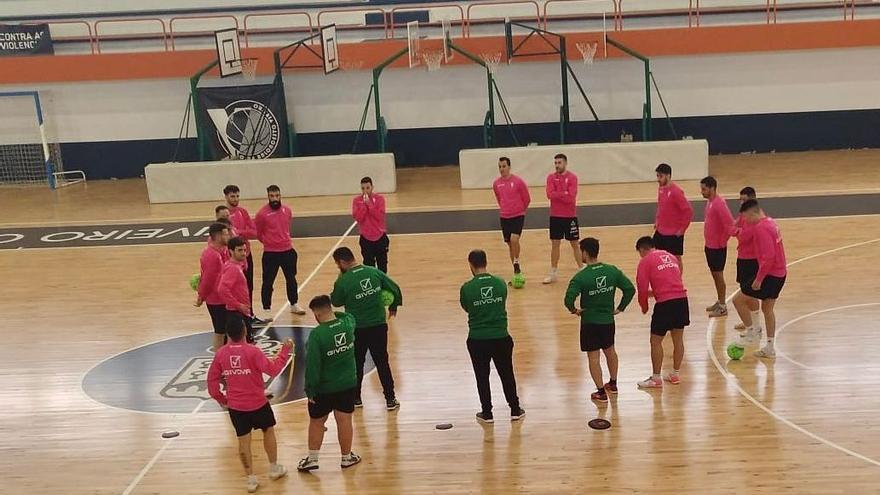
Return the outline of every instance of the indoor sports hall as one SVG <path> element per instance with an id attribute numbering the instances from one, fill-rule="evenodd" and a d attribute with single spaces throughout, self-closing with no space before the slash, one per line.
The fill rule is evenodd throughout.
<path id="1" fill-rule="evenodd" d="M 6 0 L 0 8 L 0 268 L 4 283 L 0 450 L 0 494 L 368 493 L 373 494 L 639 493 L 664 494 L 867 494 L 880 492 L 879 364 L 880 132 L 880 3 L 869 0 L 521 0 L 450 2 L 287 0 L 171 2 L 42 2 Z M 581 273 L 565 236 L 556 270 L 551 272 L 551 240 L 558 203 L 550 184 L 562 160 L 571 176 L 575 224 L 565 235 L 600 240 L 599 262 L 614 265 L 641 290 L 639 238 L 656 234 L 665 188 L 658 165 L 666 162 L 692 211 L 681 258 L 668 261 L 687 290 L 689 323 L 683 329 L 684 359 L 672 382 L 673 345 L 666 337 L 660 385 L 642 386 L 652 376 L 651 337 L 661 294 L 652 278 L 645 314 L 636 297 L 612 320 L 619 365 L 615 392 L 599 400 L 583 347 L 583 324 L 563 303 L 570 280 Z M 352 408 L 354 466 L 340 466 L 340 427 L 330 414 L 320 451 L 320 470 L 297 470 L 310 457 L 311 363 L 307 350 L 324 324 L 308 306 L 315 296 L 332 293 L 341 272 L 333 253 L 348 247 L 360 265 L 369 230 L 352 209 L 382 197 L 382 235 L 387 234 L 387 276 L 399 285 L 403 303 L 389 302 L 387 347 L 398 407 L 391 407 L 372 355 L 366 359 L 360 403 Z M 251 238 L 230 218 L 227 237 L 247 237 L 252 260 L 255 346 L 271 360 L 291 340 L 293 349 L 276 376 L 255 376 L 276 421 L 277 459 L 288 472 L 272 480 L 262 429 L 253 426 L 252 484 L 241 463 L 234 417 L 210 395 L 215 355 L 236 344 L 202 304 L 217 219 L 230 207 L 229 184 L 258 226 Z M 518 396 L 525 415 L 512 417 L 494 364 L 490 374 L 494 423 L 481 410 L 462 285 L 480 276 L 468 253 L 484 250 L 488 272 L 501 278 Z M 708 176 L 736 222 L 753 214 L 778 227 L 775 248 L 784 286 L 775 297 L 738 282 L 742 227 L 727 232 L 726 265 L 710 274 L 704 244 Z M 260 232 L 272 210 L 270 184 L 278 186 L 296 266 L 295 300 L 286 291 L 287 271 L 262 288 L 270 246 Z M 504 163 L 527 185 L 528 195 L 515 267 L 499 221 L 499 166 Z M 755 291 L 775 305 L 775 338 L 765 312 L 743 330 L 733 301 Z M 758 207 L 739 197 L 746 187 L 755 189 Z M 232 380 L 224 377 L 221 390 L 231 398 Z M 236 260 L 225 239 L 216 249 Z M 231 341 L 214 349 L 211 334 Z M 716 278 L 727 281 L 720 298 Z"/>

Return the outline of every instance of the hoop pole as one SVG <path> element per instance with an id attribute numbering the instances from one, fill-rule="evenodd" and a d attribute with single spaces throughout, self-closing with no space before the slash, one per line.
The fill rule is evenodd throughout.
<path id="1" fill-rule="evenodd" d="M 200 107 L 198 103 L 197 92 L 198 83 L 203 75 L 219 64 L 219 60 L 214 60 L 197 72 L 194 76 L 190 78 L 191 94 L 193 112 L 196 126 L 197 136 L 197 146 L 200 161 L 205 161 L 207 154 L 207 138 L 203 129 L 204 123 L 201 116 Z"/>
<path id="2" fill-rule="evenodd" d="M 565 144 L 570 121 L 570 113 L 568 87 L 568 75 L 567 71 L 568 65 L 567 58 L 566 41 L 564 36 L 559 36 L 560 52 L 561 85 L 562 97 L 562 104 L 560 138 L 560 144 Z"/>
<path id="3" fill-rule="evenodd" d="M 401 57 L 409 52 L 409 45 L 394 54 L 372 70 L 373 78 L 373 93 L 375 112 L 377 136 L 378 152 L 383 154 L 386 150 L 386 141 L 384 133 L 382 131 L 384 120 L 381 113 L 379 79 L 384 69 L 389 65 Z"/>
<path id="4" fill-rule="evenodd" d="M 645 102 L 643 106 L 643 110 L 642 135 L 643 141 L 652 141 L 652 130 L 651 126 L 652 116 L 651 79 L 650 59 L 636 51 L 606 35 L 607 42 L 629 55 L 643 62 L 644 66 L 645 90 Z"/>
<path id="5" fill-rule="evenodd" d="M 660 100 L 667 122 L 674 139 L 678 141 L 678 136 L 668 112 L 666 105 L 659 88 L 654 77 L 653 72 L 650 73 L 651 80 Z"/>
<path id="6" fill-rule="evenodd" d="M 596 121 L 600 123 L 600 120 L 584 89 L 578 79 L 570 64 L 566 64 L 569 72 L 573 79 L 579 91 L 583 97 L 588 106 L 591 113 Z"/>
<path id="7" fill-rule="evenodd" d="M 488 111 L 484 120 L 484 129 L 488 124 L 488 131 L 484 131 L 484 143 L 489 147 L 494 147 L 496 135 L 495 128 L 496 128 L 495 107 L 495 95 L 493 88 L 497 89 L 497 85 L 488 64 L 482 59 L 457 46 L 449 40 L 446 45 L 453 51 L 460 54 L 475 63 L 481 66 L 486 70 L 487 82 Z M 503 100 L 499 102 L 503 105 Z"/>

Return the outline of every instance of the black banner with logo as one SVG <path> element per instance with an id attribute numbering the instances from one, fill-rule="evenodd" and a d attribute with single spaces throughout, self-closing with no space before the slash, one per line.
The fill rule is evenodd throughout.
<path id="1" fill-rule="evenodd" d="M 286 129 L 286 111 L 282 87 L 271 84 L 231 87 L 202 87 L 197 89 L 197 94 L 202 131 L 208 142 L 209 157 L 214 160 L 237 159 L 259 159 L 283 157 L 287 156 L 288 148 Z"/>
<path id="2" fill-rule="evenodd" d="M 22 25 L 0 24 L 0 56 L 37 55 L 53 55 L 54 51 L 53 44 L 48 24 Z"/>

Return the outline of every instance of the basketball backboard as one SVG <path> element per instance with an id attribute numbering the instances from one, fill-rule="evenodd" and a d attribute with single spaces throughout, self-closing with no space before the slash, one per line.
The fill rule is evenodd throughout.
<path id="1" fill-rule="evenodd" d="M 242 70 L 242 60 L 238 34 L 238 30 L 234 28 L 215 31 L 215 37 L 218 63 L 220 68 L 220 77 L 226 77 L 241 74 Z"/>
<path id="2" fill-rule="evenodd" d="M 325 74 L 331 73 L 339 69 L 340 63 L 338 53 L 338 46 L 335 23 L 327 26 L 322 27 L 320 32 L 322 41 L 323 59 L 323 65 Z"/>

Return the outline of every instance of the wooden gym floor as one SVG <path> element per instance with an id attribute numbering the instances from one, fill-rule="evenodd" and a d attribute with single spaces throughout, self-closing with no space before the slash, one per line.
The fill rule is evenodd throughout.
<path id="1" fill-rule="evenodd" d="M 524 233 L 523 264 L 529 282 L 523 291 L 512 291 L 508 304 L 520 398 L 529 415 L 520 423 L 510 424 L 498 381 L 493 375 L 496 425 L 483 427 L 473 420 L 479 404 L 465 345 L 466 317 L 458 306 L 458 288 L 469 276 L 465 256 L 472 247 L 488 250 L 491 270 L 507 278 L 506 250 L 497 232 L 400 235 L 392 237 L 391 274 L 404 289 L 405 305 L 392 325 L 391 353 L 401 410 L 387 414 L 375 374 L 365 380 L 364 409 L 356 413 L 354 450 L 364 457 L 363 464 L 341 473 L 332 420 L 322 453 L 321 469 L 310 475 L 297 475 L 294 464 L 305 454 L 307 412 L 303 401 L 276 406 L 280 460 L 292 471 L 285 480 L 268 482 L 266 461 L 256 434 L 254 448 L 262 493 L 639 493 L 715 493 L 868 494 L 880 487 L 880 430 L 878 426 L 880 300 L 877 296 L 880 215 L 781 220 L 791 270 L 778 306 L 779 356 L 775 362 L 757 360 L 748 353 L 741 362 L 728 362 L 723 349 L 734 333 L 735 316 L 710 322 L 702 310 L 715 298 L 701 250 L 701 224 L 692 225 L 686 241 L 685 273 L 692 309 L 682 385 L 658 391 L 638 391 L 634 383 L 649 374 L 648 322 L 635 303 L 618 319 L 617 345 L 621 360 L 620 394 L 605 407 L 592 404 L 585 355 L 578 350 L 578 322 L 562 308 L 562 293 L 575 269 L 569 253 L 563 249 L 559 284 L 541 286 L 549 250 L 544 229 Z M 153 414 L 109 407 L 90 398 L 81 387 L 86 373 L 107 357 L 156 341 L 208 330 L 206 310 L 193 308 L 186 280 L 195 269 L 202 243 L 155 246 L 0 250 L 5 289 L 0 305 L 6 328 L 2 352 L 1 492 L 13 494 L 244 493 L 244 484 L 229 419 L 222 413 Z M 205 205 L 172 205 L 173 209 L 153 211 L 125 184 L 95 184 L 54 193 L 29 188 L 11 198 L 5 213 L 10 222 L 85 222 L 105 220 L 204 216 Z M 738 175 L 767 171 L 758 192 L 780 185 L 780 192 L 880 188 L 880 174 L 856 167 L 838 180 L 827 160 L 864 153 L 765 155 L 721 158 L 745 163 L 723 165 L 716 175 L 740 182 Z M 295 239 L 300 273 L 303 300 L 328 291 L 337 273 L 332 263 L 319 264 L 337 238 Z M 603 258 L 633 276 L 637 258 L 633 243 L 650 225 L 582 229 L 582 235 L 601 238 Z M 137 398 L 140 367 L 132 367 L 109 384 L 122 395 Z M 440 207 L 476 208 L 450 187 L 448 201 L 433 197 Z M 605 417 L 614 423 L 609 431 L 590 431 L 586 420 Z M 280 323 L 312 325 L 312 319 L 281 314 Z M 415 197 L 401 182 L 399 209 Z M 174 429 L 182 431 L 177 440 L 163 440 L 159 434 Z M 471 191 L 476 201 L 491 202 L 489 191 Z M 644 183 L 636 193 L 649 199 L 654 186 Z M 725 274 L 730 288 L 735 284 L 732 259 Z M 435 423 L 453 422 L 453 430 L 436 431 Z M 275 309 L 280 309 L 283 290 L 275 290 Z M 357 238 L 349 236 L 342 243 L 356 249 Z M 37 212 L 37 204 L 63 204 Z"/>

